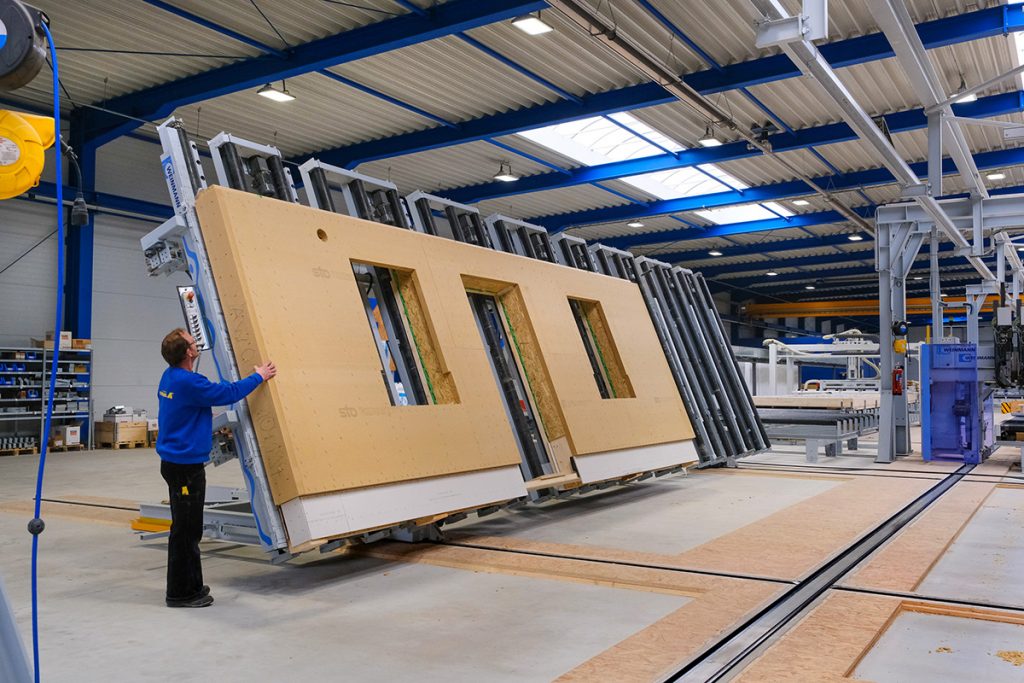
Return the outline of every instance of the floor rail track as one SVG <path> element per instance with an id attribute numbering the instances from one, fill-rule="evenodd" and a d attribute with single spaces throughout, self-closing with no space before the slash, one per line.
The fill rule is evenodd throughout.
<path id="1" fill-rule="evenodd" d="M 831 588 L 854 568 L 915 519 L 933 503 L 975 468 L 974 464 L 965 464 L 947 476 L 867 534 L 732 631 L 663 680 L 708 683 L 729 680 L 761 653 L 764 648 L 784 633 Z"/>

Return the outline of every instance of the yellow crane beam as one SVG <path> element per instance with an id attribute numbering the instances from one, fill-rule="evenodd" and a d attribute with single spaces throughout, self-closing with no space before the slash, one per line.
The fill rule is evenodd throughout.
<path id="1" fill-rule="evenodd" d="M 796 317 L 840 317 L 875 316 L 879 315 L 879 299 L 851 299 L 846 300 L 751 304 L 744 307 L 743 312 L 749 317 L 762 319 Z M 907 315 L 931 315 L 931 299 L 927 297 L 907 298 Z M 946 304 L 945 313 L 966 313 L 965 297 L 947 297 L 943 299 Z M 991 310 L 998 300 L 998 295 L 989 295 L 983 306 L 983 311 Z"/>

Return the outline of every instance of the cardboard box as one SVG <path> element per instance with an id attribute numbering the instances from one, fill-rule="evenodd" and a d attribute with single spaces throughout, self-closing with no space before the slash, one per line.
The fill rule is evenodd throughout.
<path id="1" fill-rule="evenodd" d="M 159 427 L 157 419 L 147 419 L 147 425 L 148 431 L 157 431 Z"/>
<path id="2" fill-rule="evenodd" d="M 81 427 L 77 425 L 73 426 L 69 425 L 53 426 L 52 433 L 52 443 L 55 445 L 76 445 L 81 443 Z"/>
<path id="3" fill-rule="evenodd" d="M 73 339 L 71 348 L 81 350 L 92 350 L 91 339 Z"/>
<path id="4" fill-rule="evenodd" d="M 71 331 L 61 330 L 59 336 L 59 348 L 64 349 L 71 349 L 73 337 Z M 45 341 L 54 342 L 54 332 L 49 330 L 46 334 Z M 45 348 L 52 348 L 52 344 L 51 346 Z"/>

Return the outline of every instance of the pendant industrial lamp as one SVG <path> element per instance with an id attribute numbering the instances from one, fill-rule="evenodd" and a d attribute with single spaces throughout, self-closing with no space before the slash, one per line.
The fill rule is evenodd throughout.
<path id="1" fill-rule="evenodd" d="M 723 144 L 713 133 L 710 125 L 708 125 L 702 138 L 697 141 L 702 147 L 715 147 L 720 146 Z"/>
<path id="2" fill-rule="evenodd" d="M 499 167 L 499 171 L 493 176 L 495 180 L 503 182 L 513 182 L 519 180 L 520 176 L 514 173 L 511 166 L 511 163 L 507 161 L 501 161 Z"/>
<path id="3" fill-rule="evenodd" d="M 258 90 L 257 94 L 276 102 L 287 102 L 295 100 L 294 96 L 290 94 L 286 87 L 284 79 L 282 80 L 280 90 L 269 83 Z"/>

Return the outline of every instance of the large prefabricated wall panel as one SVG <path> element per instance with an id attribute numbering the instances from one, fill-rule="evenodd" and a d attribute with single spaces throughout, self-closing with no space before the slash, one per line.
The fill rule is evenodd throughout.
<path id="1" fill-rule="evenodd" d="M 525 310 L 514 313 L 524 337 L 536 342 L 544 377 L 555 399 L 548 415 L 562 425 L 573 457 L 621 451 L 624 458 L 646 446 L 677 447 L 677 464 L 692 457 L 692 430 L 640 292 L 634 283 L 215 186 L 199 193 L 197 211 L 237 361 L 243 373 L 265 358 L 277 362 L 279 377 L 248 398 L 275 501 L 279 506 L 295 498 L 519 465 L 520 458 L 466 293 L 468 289 L 506 296 Z M 353 262 L 383 266 L 396 272 L 406 300 L 417 313 L 409 315 L 436 385 L 446 387 L 433 406 L 392 406 L 381 378 L 381 365 L 353 273 Z M 568 299 L 598 303 L 618 362 L 628 379 L 633 397 L 601 399 Z"/>

